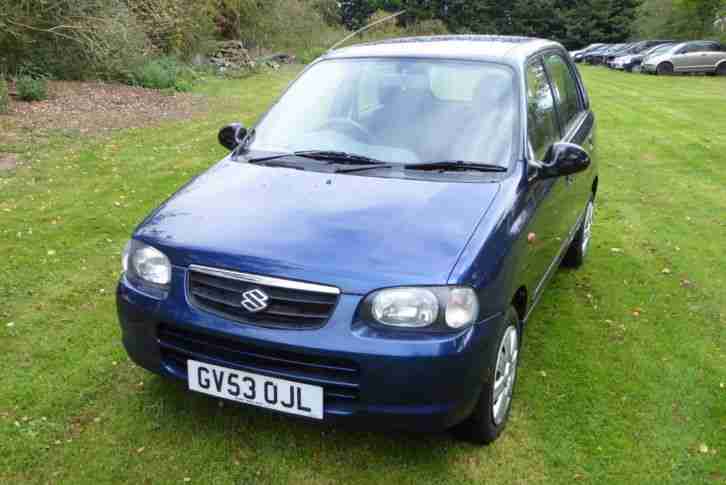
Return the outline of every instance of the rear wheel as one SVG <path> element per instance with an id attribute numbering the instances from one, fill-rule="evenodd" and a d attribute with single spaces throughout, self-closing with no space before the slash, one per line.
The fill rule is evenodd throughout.
<path id="1" fill-rule="evenodd" d="M 670 75 L 674 74 L 674 65 L 669 62 L 665 62 L 658 65 L 656 71 L 657 75 Z"/>
<path id="2" fill-rule="evenodd" d="M 718 66 L 716 70 L 716 74 L 720 76 L 726 76 L 726 62 L 724 62 Z"/>
<path id="3" fill-rule="evenodd" d="M 591 239 L 592 235 L 592 227 L 594 219 L 594 200 L 590 199 L 586 208 L 584 217 L 566 254 L 562 261 L 562 265 L 566 267 L 575 268 L 582 266 L 584 262 Z"/>
<path id="4" fill-rule="evenodd" d="M 518 314 L 514 308 L 510 307 L 505 317 L 504 323 L 497 333 L 496 345 L 487 357 L 487 371 L 486 382 L 481 391 L 479 399 L 471 416 L 453 429 L 456 437 L 479 444 L 488 444 L 496 440 L 505 428 L 510 413 L 514 388 L 516 380 L 519 359 L 520 339 Z"/>

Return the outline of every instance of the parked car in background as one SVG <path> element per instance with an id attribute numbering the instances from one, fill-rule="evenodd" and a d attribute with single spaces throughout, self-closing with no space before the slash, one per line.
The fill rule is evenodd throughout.
<path id="1" fill-rule="evenodd" d="M 677 44 L 668 49 L 654 53 L 643 60 L 642 69 L 644 73 L 653 73 L 661 75 L 670 75 L 676 73 L 702 73 L 726 75 L 726 49 L 716 41 L 694 41 Z"/>
<path id="2" fill-rule="evenodd" d="M 575 62 L 581 62 L 584 56 L 589 53 L 606 45 L 602 43 L 595 43 L 588 46 L 580 50 L 570 52 L 571 56 Z"/>
<path id="3" fill-rule="evenodd" d="M 626 44 L 615 44 L 613 45 L 609 45 L 595 51 L 585 56 L 585 62 L 591 65 L 599 65 L 603 64 L 605 59 L 611 52 L 615 52 L 623 48 Z"/>
<path id="4" fill-rule="evenodd" d="M 673 41 L 649 41 L 640 48 L 628 54 L 623 55 L 616 58 L 611 62 L 610 67 L 617 70 L 623 70 L 629 72 L 640 69 L 643 59 L 656 52 L 664 50 L 673 45 Z"/>
<path id="5" fill-rule="evenodd" d="M 560 264 L 578 266 L 584 263 L 590 241 L 598 180 L 595 123 L 585 86 L 567 51 L 556 42 L 518 37 L 444 36 L 381 41 L 333 50 L 309 65 L 250 131 L 236 123 L 221 129 L 218 139 L 231 153 L 170 197 L 135 229 L 124 253 L 116 300 L 124 345 L 133 361 L 152 372 L 184 382 L 193 391 L 314 421 L 353 424 L 365 428 L 437 431 L 454 427 L 461 436 L 485 444 L 499 437 L 509 418 L 518 368 L 520 345 L 528 317 Z M 187 427 L 200 426 L 192 417 Z"/>
<path id="6" fill-rule="evenodd" d="M 612 48 L 613 44 L 603 44 L 603 45 L 588 52 L 583 54 L 581 57 L 581 62 L 585 62 L 585 63 L 593 65 L 595 62 L 595 58 Z"/>
<path id="7" fill-rule="evenodd" d="M 621 46 L 620 48 L 612 50 L 608 52 L 603 56 L 602 63 L 604 65 L 610 67 L 610 63 L 617 57 L 628 54 L 635 48 L 636 44 L 634 43 L 628 43 Z"/>

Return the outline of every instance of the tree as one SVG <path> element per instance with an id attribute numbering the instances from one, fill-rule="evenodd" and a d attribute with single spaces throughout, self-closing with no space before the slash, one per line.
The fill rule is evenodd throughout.
<path id="1" fill-rule="evenodd" d="M 517 35 L 533 36 L 554 39 L 560 41 L 569 47 L 575 47 L 594 42 L 623 42 L 632 36 L 636 10 L 639 0 L 484 0 L 477 1 L 462 0 L 405 0 L 404 5 L 409 13 L 408 19 L 440 18 L 453 33 L 467 33 Z"/>
<path id="2" fill-rule="evenodd" d="M 348 29 L 355 30 L 365 26 L 369 17 L 376 11 L 376 6 L 373 2 L 365 0 L 342 0 L 340 3 L 340 7 L 341 19 L 343 23 Z"/>

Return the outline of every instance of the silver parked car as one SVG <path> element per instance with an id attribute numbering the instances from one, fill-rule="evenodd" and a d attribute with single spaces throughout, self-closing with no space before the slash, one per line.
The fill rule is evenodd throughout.
<path id="1" fill-rule="evenodd" d="M 677 44 L 663 51 L 658 51 L 643 60 L 642 66 L 643 72 L 664 75 L 668 75 L 676 73 L 704 73 L 726 75 L 726 50 L 716 41 L 694 41 Z"/>

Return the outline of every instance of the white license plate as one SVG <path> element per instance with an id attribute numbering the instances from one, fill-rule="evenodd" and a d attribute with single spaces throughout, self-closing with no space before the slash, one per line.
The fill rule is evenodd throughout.
<path id="1" fill-rule="evenodd" d="M 323 387 L 299 383 L 231 369 L 191 360 L 187 360 L 188 389 L 221 398 L 292 414 L 305 416 L 316 419 L 323 419 Z"/>

